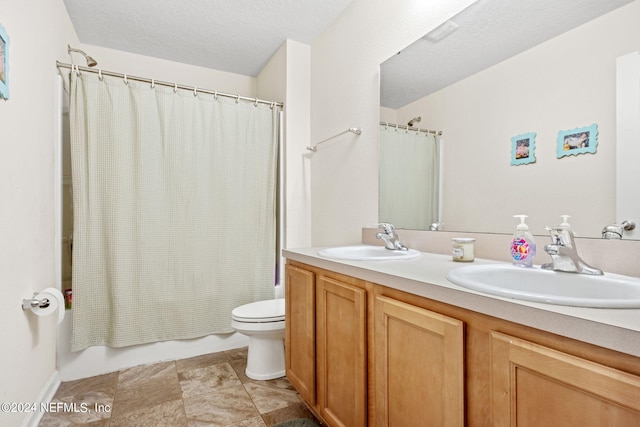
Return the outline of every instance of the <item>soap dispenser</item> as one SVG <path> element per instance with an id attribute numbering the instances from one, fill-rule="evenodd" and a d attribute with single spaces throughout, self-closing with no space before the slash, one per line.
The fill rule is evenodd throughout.
<path id="1" fill-rule="evenodd" d="M 514 218 L 520 218 L 520 224 L 518 224 L 511 243 L 511 254 L 514 265 L 522 267 L 532 267 L 533 263 L 533 259 L 536 253 L 536 245 L 533 237 L 529 231 L 529 227 L 525 222 L 527 215 L 514 215 Z"/>

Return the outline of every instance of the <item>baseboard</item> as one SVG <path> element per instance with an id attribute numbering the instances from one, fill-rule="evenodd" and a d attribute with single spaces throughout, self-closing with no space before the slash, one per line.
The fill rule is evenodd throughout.
<path id="1" fill-rule="evenodd" d="M 38 404 L 42 403 L 51 402 L 61 382 L 60 377 L 57 370 L 54 370 L 49 379 L 39 394 L 37 399 L 35 400 Z M 37 427 L 44 413 L 38 410 L 39 411 L 29 412 L 26 418 L 23 420 L 22 427 Z"/>

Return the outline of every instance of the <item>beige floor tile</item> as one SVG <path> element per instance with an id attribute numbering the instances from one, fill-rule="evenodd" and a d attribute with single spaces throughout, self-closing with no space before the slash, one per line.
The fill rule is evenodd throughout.
<path id="1" fill-rule="evenodd" d="M 262 417 L 254 417 L 249 419 L 227 425 L 226 427 L 265 427 L 267 426 L 263 420 Z"/>
<path id="2" fill-rule="evenodd" d="M 267 426 L 272 426 L 278 423 L 293 419 L 304 418 L 314 420 L 319 425 L 320 425 L 315 419 L 312 414 L 303 403 L 299 402 L 268 413 L 262 414 L 262 418 Z"/>
<path id="3" fill-rule="evenodd" d="M 217 352 L 180 360 L 176 360 L 176 368 L 179 373 L 188 370 L 197 368 L 201 368 L 209 366 L 227 362 L 229 358 L 226 352 Z"/>
<path id="4" fill-rule="evenodd" d="M 234 360 L 238 359 L 242 360 L 246 363 L 248 352 L 248 347 L 245 347 L 241 348 L 224 351 L 223 353 L 227 356 L 229 360 Z"/>
<path id="5" fill-rule="evenodd" d="M 284 408 L 290 405 L 298 403 L 299 400 L 297 392 L 287 389 L 275 388 L 265 384 L 261 384 L 255 382 L 244 384 L 244 386 L 259 412 L 262 414 Z"/>
<path id="6" fill-rule="evenodd" d="M 208 366 L 203 368 L 198 368 L 180 372 L 178 376 L 182 390 L 183 398 L 192 397 L 199 394 L 212 394 L 217 389 L 242 385 L 234 371 L 228 363 Z"/>
<path id="7" fill-rule="evenodd" d="M 197 395 L 192 397 L 183 399 L 189 427 L 216 426 L 226 426 L 260 416 L 248 394 L 242 385 L 235 386 L 217 389 L 215 393 Z"/>
<path id="8" fill-rule="evenodd" d="M 89 423 L 101 421 L 103 422 L 108 421 L 111 415 L 110 409 L 114 398 L 100 391 L 95 392 L 87 391 L 80 394 L 52 399 L 50 407 L 51 410 L 44 414 L 39 424 L 40 427 L 84 425 Z M 99 410 L 99 408 L 106 408 L 106 410 Z"/>
<path id="9" fill-rule="evenodd" d="M 229 363 L 232 367 L 236 373 L 236 374 L 242 383 L 252 382 L 253 380 L 247 377 L 245 372 L 246 370 L 246 359 L 230 358 Z"/>
<path id="10" fill-rule="evenodd" d="M 174 401 L 166 402 L 156 405 L 144 407 L 127 413 L 119 413 L 111 419 L 110 427 L 187 427 L 187 422 L 182 400 L 180 399 Z"/>
<path id="11" fill-rule="evenodd" d="M 181 399 L 182 395 L 177 373 L 174 362 L 164 362 L 158 364 L 136 367 L 124 370 L 120 374 L 115 396 L 112 416 L 122 413 L 132 412 L 143 408 Z"/>
<path id="12" fill-rule="evenodd" d="M 282 377 L 275 379 L 269 380 L 263 381 L 265 380 L 254 380 L 250 379 L 247 383 L 254 383 L 266 387 L 283 390 L 287 390 L 295 392 L 295 388 L 293 386 L 286 377 Z"/>
<path id="13" fill-rule="evenodd" d="M 175 361 L 170 361 L 168 362 L 162 362 L 149 365 L 142 365 L 122 370 L 119 375 L 118 382 L 118 389 L 137 385 L 141 382 L 147 382 L 151 380 L 158 379 L 175 378 L 177 373 Z"/>
<path id="14" fill-rule="evenodd" d="M 49 420 L 54 423 L 45 422 L 44 419 L 40 422 L 39 427 L 110 427 L 109 422 L 110 424 L 110 419 L 99 420 L 91 422 L 84 423 L 74 423 L 61 420 L 57 419 Z"/>
<path id="15" fill-rule="evenodd" d="M 296 418 L 314 418 L 300 401 L 298 394 L 286 378 L 264 381 L 252 380 L 245 376 L 247 347 L 240 349 L 214 353 L 176 361 L 140 366 L 117 372 L 80 380 L 62 383 L 57 391 L 53 401 L 76 405 L 77 410 L 44 413 L 39 427 L 139 427 L 154 426 L 189 427 L 212 426 L 239 427 L 265 427 Z M 96 411 L 97 407 L 110 410 Z"/>
<path id="16" fill-rule="evenodd" d="M 78 380 L 61 383 L 54 397 L 57 398 L 72 396 L 90 391 L 97 392 L 102 392 L 113 397 L 116 389 L 119 373 L 117 372 L 111 373 Z"/>

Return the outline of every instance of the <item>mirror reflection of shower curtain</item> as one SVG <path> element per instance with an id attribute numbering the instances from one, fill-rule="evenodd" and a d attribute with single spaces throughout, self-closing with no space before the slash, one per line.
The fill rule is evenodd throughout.
<path id="1" fill-rule="evenodd" d="M 435 135 L 424 132 L 410 131 L 382 125 L 380 129 L 379 194 L 379 221 L 393 223 L 397 228 L 426 230 L 433 223 L 438 221 L 438 193 L 439 159 L 438 148 Z"/>
<path id="2" fill-rule="evenodd" d="M 253 301 L 273 298 L 276 221 L 277 131 L 278 108 L 209 95 L 180 90 L 131 81 L 126 84 L 119 78 L 71 72 L 70 111 L 74 201 L 73 303 L 72 352 L 94 345 L 122 346 L 232 332 L 230 314 L 232 308 Z"/>

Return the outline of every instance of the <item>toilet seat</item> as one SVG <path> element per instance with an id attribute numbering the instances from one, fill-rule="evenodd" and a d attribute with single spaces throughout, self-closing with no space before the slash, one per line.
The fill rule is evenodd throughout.
<path id="1" fill-rule="evenodd" d="M 285 321 L 285 309 L 284 298 L 280 299 L 276 299 L 259 301 L 239 306 L 232 310 L 232 319 L 238 322 L 253 323 L 264 323 Z"/>

